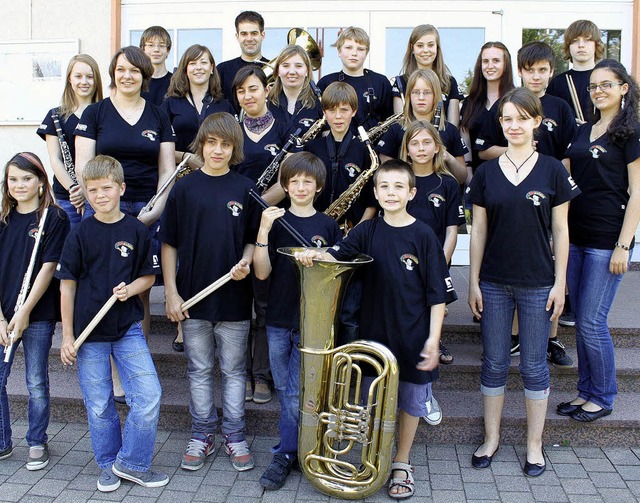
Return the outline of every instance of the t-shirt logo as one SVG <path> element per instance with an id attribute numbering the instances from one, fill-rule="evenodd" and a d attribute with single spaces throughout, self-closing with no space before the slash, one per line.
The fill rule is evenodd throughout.
<path id="1" fill-rule="evenodd" d="M 547 197 L 542 193 L 538 191 L 530 191 L 526 194 L 526 198 L 531 201 L 532 201 L 534 207 L 535 206 L 540 206 L 541 201 Z"/>
<path id="2" fill-rule="evenodd" d="M 133 250 L 134 249 L 133 245 L 125 241 L 120 241 L 115 244 L 115 249 L 119 251 L 122 258 L 127 258 Z"/>
<path id="3" fill-rule="evenodd" d="M 309 127 L 315 122 L 313 119 L 309 118 L 303 118 L 299 120 L 299 123 L 305 127 Z"/>
<path id="4" fill-rule="evenodd" d="M 38 227 L 31 229 L 28 234 L 29 236 L 35 240 L 37 238 L 38 234 Z"/>
<path id="5" fill-rule="evenodd" d="M 464 210 L 464 206 L 460 204 L 458 208 L 459 218 L 463 218 L 465 217 Z"/>
<path id="6" fill-rule="evenodd" d="M 578 188 L 577 185 L 573 179 L 572 176 L 568 176 L 567 179 L 571 187 L 571 190 L 574 190 Z"/>
<path id="7" fill-rule="evenodd" d="M 589 149 L 593 158 L 597 159 L 603 154 L 607 152 L 607 151 L 604 147 L 597 145 L 595 145 Z"/>
<path id="8" fill-rule="evenodd" d="M 443 280 L 445 281 L 446 289 L 447 292 L 451 292 L 454 291 L 453 283 L 451 277 L 447 277 Z"/>
<path id="9" fill-rule="evenodd" d="M 428 201 L 432 203 L 435 208 L 439 208 L 444 204 L 446 200 L 445 199 L 442 195 L 438 194 L 430 194 L 428 197 Z"/>
<path id="10" fill-rule="evenodd" d="M 155 141 L 158 134 L 156 131 L 150 130 L 145 130 L 140 134 L 144 137 L 152 141 Z"/>
<path id="11" fill-rule="evenodd" d="M 268 144 L 264 146 L 264 150 L 268 151 L 272 154 L 271 155 L 275 157 L 277 154 L 279 149 L 277 144 Z"/>
<path id="12" fill-rule="evenodd" d="M 376 100 L 377 98 L 375 95 L 375 91 L 374 89 L 370 87 L 364 92 L 362 96 L 366 99 L 367 103 L 371 103 L 371 100 Z"/>
<path id="13" fill-rule="evenodd" d="M 235 201 L 229 201 L 227 204 L 227 208 L 230 210 L 233 217 L 238 217 L 240 214 L 243 208 L 242 204 Z"/>
<path id="14" fill-rule="evenodd" d="M 318 235 L 311 237 L 311 243 L 317 247 L 320 248 L 320 247 L 324 247 L 328 245 L 328 243 L 325 239 L 325 238 L 319 235 Z"/>
<path id="15" fill-rule="evenodd" d="M 86 131 L 87 129 L 87 125 L 78 123 L 75 129 L 79 131 Z"/>
<path id="16" fill-rule="evenodd" d="M 400 258 L 400 260 L 405 266 L 407 270 L 412 271 L 413 271 L 415 266 L 419 263 L 418 259 L 414 255 L 408 254 L 403 254 Z"/>
<path id="17" fill-rule="evenodd" d="M 546 127 L 549 132 L 553 132 L 555 127 L 557 127 L 557 123 L 552 119 L 548 118 L 544 118 L 546 119 L 543 119 L 542 124 Z"/>
<path id="18" fill-rule="evenodd" d="M 37 128 L 41 130 L 45 130 L 47 129 L 47 125 L 45 124 L 39 124 L 41 125 Z"/>
<path id="19" fill-rule="evenodd" d="M 347 172 L 350 178 L 355 178 L 361 170 L 356 164 L 352 163 L 349 163 L 344 166 L 344 168 Z"/>
<path id="20" fill-rule="evenodd" d="M 153 268 L 159 268 L 159 260 L 157 254 L 153 254 L 152 256 L 152 260 Z"/>

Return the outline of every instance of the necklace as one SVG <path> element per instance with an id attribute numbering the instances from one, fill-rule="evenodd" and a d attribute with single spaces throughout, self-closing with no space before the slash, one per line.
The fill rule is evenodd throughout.
<path id="1" fill-rule="evenodd" d="M 514 162 L 508 155 L 506 151 L 505 152 L 505 156 L 514 167 L 515 168 L 516 176 L 516 183 L 520 182 L 519 181 L 519 172 L 522 167 L 531 159 L 536 152 L 535 150 L 525 159 L 526 160 L 519 165 L 521 166 L 517 166 Z"/>
<path id="2" fill-rule="evenodd" d="M 126 109 L 117 103 L 112 102 L 119 113 L 126 121 L 130 121 L 132 117 L 136 115 L 139 110 L 144 103 L 144 100 L 139 100 L 133 108 Z M 126 110 L 130 113 L 125 113 L 125 110 Z"/>
<path id="3" fill-rule="evenodd" d="M 267 113 L 261 117 L 253 118 L 246 115 L 244 119 L 244 123 L 247 128 L 251 133 L 255 134 L 259 134 L 266 130 L 270 125 L 274 118 L 270 110 L 267 109 Z"/>

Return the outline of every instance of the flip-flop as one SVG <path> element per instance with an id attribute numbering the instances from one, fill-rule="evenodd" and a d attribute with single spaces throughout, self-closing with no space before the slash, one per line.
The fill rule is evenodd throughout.
<path id="1" fill-rule="evenodd" d="M 394 499 L 405 499 L 413 496 L 415 489 L 413 474 L 413 468 L 410 464 L 401 462 L 393 462 L 391 469 L 391 477 L 389 482 L 388 493 L 389 496 Z M 408 491 L 401 493 L 395 493 L 390 491 L 396 487 L 400 487 L 408 489 Z M 406 478 L 396 477 L 393 476 L 396 470 L 406 472 Z"/>

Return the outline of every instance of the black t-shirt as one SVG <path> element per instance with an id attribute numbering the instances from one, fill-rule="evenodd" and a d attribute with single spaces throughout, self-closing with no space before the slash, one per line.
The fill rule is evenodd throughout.
<path id="1" fill-rule="evenodd" d="M 269 294 L 267 306 L 266 321 L 267 325 L 282 328 L 300 330 L 299 314 L 300 298 L 300 291 L 294 265 L 289 258 L 276 252 L 278 248 L 284 247 L 299 246 L 298 242 L 279 224 L 275 221 L 269 234 L 269 253 L 272 269 L 269 279 Z M 319 247 L 325 247 L 332 246 L 341 240 L 341 232 L 338 225 L 334 220 L 320 212 L 308 217 L 302 217 L 296 216 L 287 211 L 283 217 L 295 229 L 312 244 Z"/>
<path id="2" fill-rule="evenodd" d="M 28 268 L 37 235 L 39 220 L 35 211 L 24 214 L 18 213 L 14 207 L 7 218 L 7 224 L 0 223 L 0 303 L 4 316 L 8 321 L 12 318 L 25 274 Z M 51 262 L 58 263 L 65 239 L 69 232 L 70 226 L 67 214 L 52 205 L 49 209 L 32 274 L 30 278 L 31 287 L 43 264 Z M 55 320 L 59 318 L 59 282 L 54 279 L 29 315 L 30 322 Z"/>
<path id="3" fill-rule="evenodd" d="M 459 184 L 453 176 L 433 174 L 426 176 L 416 176 L 416 183 L 417 192 L 413 200 L 408 202 L 407 211 L 414 217 L 430 226 L 438 238 L 442 246 L 444 244 L 447 226 L 459 226 L 465 222 L 464 212 L 462 204 Z"/>
<path id="4" fill-rule="evenodd" d="M 71 114 L 66 120 L 61 117 L 58 108 L 54 108 L 49 111 L 38 128 L 37 133 L 45 142 L 47 134 L 57 138 L 55 126 L 51 115 L 55 111 L 58 113 L 60 125 L 64 136 L 67 143 L 72 160 L 75 162 L 75 152 L 74 131 L 80 119 L 75 114 Z M 54 175 L 53 182 L 53 191 L 57 200 L 69 200 L 69 193 Z"/>
<path id="5" fill-rule="evenodd" d="M 450 88 L 448 93 L 443 92 L 441 99 L 442 103 L 443 103 L 442 108 L 444 114 L 448 114 L 448 105 L 451 100 L 457 100 L 461 101 L 465 98 L 460 91 L 456 79 L 452 76 L 449 77 Z M 400 88 L 397 81 L 400 80 L 400 84 L 402 87 L 402 93 L 406 98 L 407 82 L 407 76 L 404 75 L 400 76 L 396 76 L 392 88 L 393 97 L 401 97 Z"/>
<path id="6" fill-rule="evenodd" d="M 240 124 L 244 137 L 244 160 L 240 163 L 230 168 L 256 183 L 260 177 L 288 140 L 287 129 L 287 125 L 282 119 L 275 116 L 275 120 L 273 125 L 269 131 L 261 138 L 256 142 L 251 139 L 248 134 L 244 125 Z M 271 180 L 270 185 L 277 182 L 277 172 Z"/>
<path id="7" fill-rule="evenodd" d="M 122 201 L 147 201 L 155 195 L 158 182 L 158 161 L 161 142 L 175 142 L 175 135 L 168 117 L 164 111 L 146 100 L 142 116 L 135 125 L 131 125 L 117 112 L 109 97 L 86 108 L 75 130 L 76 135 L 96 140 L 95 153 L 109 155 L 118 160 L 123 167 L 127 189 L 122 197 Z"/>
<path id="8" fill-rule="evenodd" d="M 392 92 L 390 83 L 384 75 L 365 69 L 363 76 L 356 77 L 347 75 L 342 71 L 326 75 L 319 80 L 318 87 L 322 92 L 333 82 L 344 82 L 353 86 L 358 97 L 358 110 L 352 122 L 352 130 L 361 125 L 367 130 L 385 120 L 393 114 Z"/>
<path id="9" fill-rule="evenodd" d="M 144 99 L 152 103 L 157 106 L 161 105 L 165 97 L 169 87 L 172 74 L 173 73 L 169 72 L 161 78 L 150 78 L 148 91 L 142 92 L 141 95 Z"/>
<path id="10" fill-rule="evenodd" d="M 352 136 L 347 140 L 347 135 L 342 142 L 336 143 L 330 132 L 325 136 L 317 137 L 305 145 L 305 150 L 314 154 L 322 160 L 327 170 L 327 175 L 324 188 L 316 200 L 314 205 L 318 211 L 325 211 L 358 177 L 362 172 L 370 167 L 371 161 L 367 147 L 356 136 Z M 376 206 L 371 179 L 369 181 L 346 213 L 346 219 L 357 225 L 367 208 Z M 332 162 L 332 151 L 335 155 L 336 163 Z"/>
<path id="11" fill-rule="evenodd" d="M 113 288 L 122 282 L 128 284 L 142 276 L 159 274 L 160 270 L 159 256 L 153 254 L 149 232 L 145 225 L 134 217 L 125 214 L 121 220 L 113 223 L 100 222 L 93 216 L 84 220 L 72 230 L 65 243 L 56 274 L 60 280 L 74 280 L 77 284 L 74 306 L 74 335 L 78 337 L 113 293 Z M 133 322 L 142 320 L 144 314 L 142 303 L 138 295 L 123 302 L 117 301 L 93 331 L 86 342 L 112 342 L 118 340 L 124 336 Z"/>
<path id="12" fill-rule="evenodd" d="M 591 115 L 590 111 L 593 105 L 587 88 L 590 82 L 590 75 L 593 70 L 578 71 L 571 69 L 552 78 L 546 90 L 546 93 L 562 99 L 570 105 L 574 117 L 577 117 L 567 82 L 566 76 L 570 75 L 573 81 L 579 100 L 584 118 L 588 120 Z"/>
<path id="13" fill-rule="evenodd" d="M 477 152 L 486 150 L 493 146 L 498 146 L 507 147 L 507 142 L 501 130 L 498 119 L 498 111 L 499 101 L 498 99 L 490 109 L 484 108 L 482 112 L 469 129 L 469 133 L 471 145 L 470 145 L 472 157 L 472 166 L 474 170 L 483 162 Z M 461 120 L 464 116 L 468 101 L 464 100 L 461 110 Z M 498 136 L 496 133 L 496 129 L 501 132 Z"/>
<path id="14" fill-rule="evenodd" d="M 177 98 L 175 97 L 167 97 L 163 102 L 161 107 L 168 115 L 174 130 L 176 137 L 176 150 L 183 152 L 190 151 L 190 146 L 196 136 L 200 126 L 206 117 L 217 112 L 228 112 L 234 116 L 235 112 L 229 102 L 224 99 L 214 102 L 209 94 L 203 100 L 204 104 L 200 113 L 197 110 L 186 97 Z"/>
<path id="15" fill-rule="evenodd" d="M 559 160 L 540 154 L 530 174 L 515 187 L 507 178 L 499 165 L 499 157 L 482 164 L 475 173 L 469 188 L 468 198 L 471 203 L 485 208 L 487 215 L 487 235 L 480 275 L 481 280 L 497 283 L 525 287 L 547 287 L 553 285 L 555 276 L 550 241 L 552 237 L 552 209 L 574 198 L 581 192 Z"/>
<path id="16" fill-rule="evenodd" d="M 268 58 L 263 57 L 257 62 L 251 62 L 243 60 L 240 56 L 236 58 L 219 63 L 216 67 L 221 80 L 222 90 L 225 98 L 235 107 L 235 102 L 232 95 L 232 89 L 233 81 L 238 70 L 239 70 L 245 66 L 252 65 L 262 68 L 265 63 L 269 62 Z"/>
<path id="17" fill-rule="evenodd" d="M 393 158 L 399 158 L 402 143 L 406 130 L 400 123 L 394 123 L 389 129 L 381 138 L 375 148 L 378 153 L 386 155 Z M 445 147 L 450 154 L 454 157 L 464 156 L 469 150 L 462 139 L 457 127 L 446 121 L 444 130 L 438 131 Z"/>
<path id="18" fill-rule="evenodd" d="M 569 229 L 571 242 L 577 245 L 600 249 L 612 249 L 618 240 L 629 198 L 628 188 L 629 184 L 627 165 L 640 157 L 640 126 L 636 126 L 636 133 L 627 140 L 623 148 L 610 143 L 607 133 L 601 136 L 591 143 L 590 138 L 592 123 L 586 123 L 578 128 L 578 133 L 569 147 L 565 156 L 570 159 L 572 176 L 580 188 L 581 194 L 571 203 L 569 213 Z"/>
<path id="19" fill-rule="evenodd" d="M 242 258 L 244 246 L 255 242 L 260 213 L 257 205 L 249 195 L 249 190 L 256 187 L 253 182 L 233 171 L 221 176 L 210 176 L 199 170 L 179 180 L 170 193 L 164 210 L 158 239 L 178 250 L 178 267 L 176 279 L 178 293 L 185 301 L 229 272 Z M 251 316 L 252 291 L 250 276 L 240 281 L 233 280 L 189 309 L 190 318 L 214 322 L 248 320 Z"/>
<path id="20" fill-rule="evenodd" d="M 417 220 L 411 225 L 403 227 L 393 227 L 387 224 L 381 216 L 364 222 L 353 228 L 343 243 L 327 251 L 338 260 L 346 260 L 362 252 L 375 259 L 372 263 L 362 266 L 363 280 L 360 331 L 366 338 L 382 343 L 390 349 L 398 361 L 401 381 L 423 384 L 436 380 L 439 374 L 438 369 L 428 372 L 417 370 L 416 366 L 421 359 L 420 354 L 429 335 L 430 319 L 430 306 L 455 301 L 457 297 L 447 267 L 441 245 L 431 227 Z"/>
<path id="21" fill-rule="evenodd" d="M 272 101 L 268 103 L 270 109 L 278 121 L 280 116 L 286 121 L 287 127 L 287 137 L 298 129 L 302 129 L 298 137 L 302 137 L 313 124 L 323 116 L 323 111 L 320 101 L 316 100 L 314 108 L 303 108 L 301 101 L 296 101 L 295 108 L 293 115 L 289 113 L 287 107 L 287 98 L 282 92 L 279 99 L 280 106 L 276 106 Z"/>

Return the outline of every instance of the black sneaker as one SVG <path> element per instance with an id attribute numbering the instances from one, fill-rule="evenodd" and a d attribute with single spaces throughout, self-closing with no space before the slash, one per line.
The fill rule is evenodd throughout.
<path id="1" fill-rule="evenodd" d="M 267 490 L 277 490 L 283 487 L 287 477 L 291 472 L 294 461 L 294 457 L 283 453 L 275 453 L 271 462 L 259 480 L 260 485 Z"/>
<path id="2" fill-rule="evenodd" d="M 562 367 L 569 367 L 573 365 L 573 359 L 567 355 L 565 351 L 565 347 L 559 340 L 555 339 L 550 339 L 548 343 L 547 358 L 550 362 L 557 366 Z"/>
<path id="3" fill-rule="evenodd" d="M 558 321 L 559 325 L 567 327 L 572 327 L 576 324 L 574 316 L 572 312 L 567 310 L 566 309 L 564 313 L 560 316 Z"/>
<path id="4" fill-rule="evenodd" d="M 8 458 L 12 455 L 13 451 L 13 450 L 12 446 L 10 446 L 4 449 L 5 450 L 0 451 L 0 460 L 2 460 Z"/>
<path id="5" fill-rule="evenodd" d="M 513 357 L 518 356 L 520 355 L 520 351 L 519 338 L 516 334 L 516 336 L 512 335 L 511 338 L 511 343 L 510 356 Z"/>

